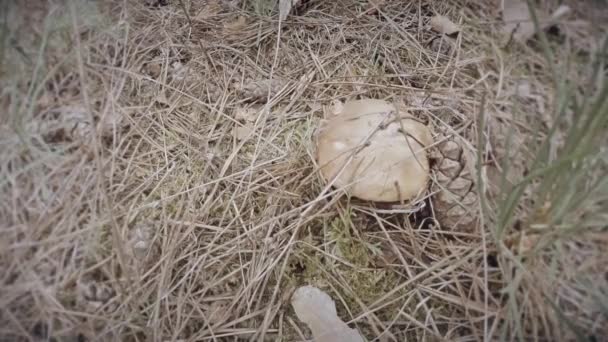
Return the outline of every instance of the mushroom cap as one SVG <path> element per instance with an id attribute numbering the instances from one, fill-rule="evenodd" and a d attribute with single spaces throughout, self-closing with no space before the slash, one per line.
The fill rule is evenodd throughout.
<path id="1" fill-rule="evenodd" d="M 425 147 L 432 144 L 432 137 L 428 128 L 410 115 L 398 111 L 394 105 L 382 100 L 366 99 L 347 102 L 341 112 L 323 124 L 319 132 L 317 142 L 317 161 L 322 175 L 325 180 L 333 183 L 335 187 L 346 189 L 351 195 L 364 200 L 380 202 L 392 202 L 410 200 L 425 190 L 429 177 L 429 165 Z"/>

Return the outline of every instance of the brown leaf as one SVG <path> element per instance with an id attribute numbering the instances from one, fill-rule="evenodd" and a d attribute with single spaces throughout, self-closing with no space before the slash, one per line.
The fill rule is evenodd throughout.
<path id="1" fill-rule="evenodd" d="M 430 19 L 430 25 L 433 30 L 440 33 L 448 35 L 452 35 L 460 32 L 460 27 L 452 22 L 451 20 L 444 16 L 440 15 L 437 15 Z"/>

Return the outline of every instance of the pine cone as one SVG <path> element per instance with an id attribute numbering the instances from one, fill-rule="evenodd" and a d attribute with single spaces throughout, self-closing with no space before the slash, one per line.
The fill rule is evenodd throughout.
<path id="1" fill-rule="evenodd" d="M 433 168 L 434 180 L 433 188 L 436 193 L 434 197 L 434 208 L 436 217 L 443 228 L 458 228 L 465 231 L 473 231 L 476 218 L 477 206 L 478 197 L 472 176 L 467 165 L 467 161 L 463 154 L 463 148 L 457 141 L 457 137 L 449 137 L 441 136 L 436 140 L 440 142 L 433 154 L 435 161 L 435 167 Z"/>

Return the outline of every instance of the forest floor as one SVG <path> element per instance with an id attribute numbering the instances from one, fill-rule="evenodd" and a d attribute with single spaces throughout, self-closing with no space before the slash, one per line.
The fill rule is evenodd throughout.
<path id="1" fill-rule="evenodd" d="M 608 336 L 608 171 L 607 3 L 598 0 L 564 1 L 570 9 L 548 21 L 563 1 L 531 1 L 543 30 L 537 35 L 529 12 L 517 1 L 406 1 L 378 0 L 300 1 L 281 22 L 275 0 L 229 0 L 83 1 L 2 1 L 0 152 L 0 340 L 113 341 L 305 341 L 311 333 L 291 309 L 290 296 L 299 285 L 314 285 L 335 299 L 339 317 L 371 341 L 600 340 Z M 462 151 L 455 162 L 470 178 L 466 192 L 474 199 L 451 210 L 438 203 L 437 160 L 431 159 L 432 175 L 428 191 L 407 211 L 391 212 L 347 198 L 344 190 L 327 187 L 315 159 L 315 131 L 337 102 L 371 97 L 399 104 L 431 129 L 436 140 L 442 137 L 456 142 Z M 432 26 L 429 21 L 440 14 L 446 26 Z"/>

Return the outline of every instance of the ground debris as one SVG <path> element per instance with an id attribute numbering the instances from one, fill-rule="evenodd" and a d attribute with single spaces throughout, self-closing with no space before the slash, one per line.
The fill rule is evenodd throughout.
<path id="1" fill-rule="evenodd" d="M 527 2 L 522 0 L 509 0 L 504 2 L 503 17 L 504 26 L 502 30 L 504 35 L 520 43 L 524 43 L 534 36 L 538 31 L 535 25 Z M 539 29 L 543 30 L 559 21 L 564 16 L 570 12 L 570 8 L 565 5 L 560 5 L 549 17 L 541 11 L 536 8 L 536 12 L 539 23 Z"/>
<path id="2" fill-rule="evenodd" d="M 290 13 L 293 7 L 297 6 L 300 1 L 301 0 L 279 0 L 279 19 L 280 21 L 284 21 Z"/>
<path id="3" fill-rule="evenodd" d="M 253 101 L 264 101 L 268 98 L 272 98 L 278 94 L 286 84 L 285 80 L 277 79 L 267 79 L 255 80 L 249 79 L 251 80 L 247 80 L 242 84 L 236 84 L 235 86 L 238 92 L 243 96 L 248 98 Z"/>
<path id="4" fill-rule="evenodd" d="M 453 35 L 457 33 L 461 30 L 459 26 L 451 21 L 450 19 L 444 16 L 440 15 L 436 15 L 431 19 L 429 24 L 433 30 L 439 33 L 447 35 Z"/>
<path id="5" fill-rule="evenodd" d="M 348 327 L 337 315 L 335 304 L 329 295 L 319 289 L 312 286 L 304 286 L 296 290 L 292 297 L 292 306 L 298 318 L 309 326 L 316 342 L 363 342 L 363 339 L 357 331 Z"/>

